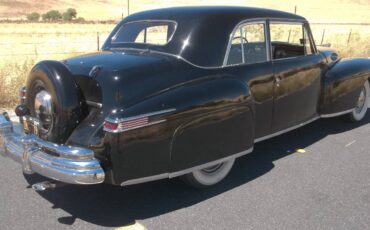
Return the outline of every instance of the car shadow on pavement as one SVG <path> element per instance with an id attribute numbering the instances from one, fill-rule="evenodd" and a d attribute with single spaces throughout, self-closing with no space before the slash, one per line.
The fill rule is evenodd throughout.
<path id="1" fill-rule="evenodd" d="M 295 153 L 295 149 L 300 148 L 306 148 L 328 135 L 345 132 L 370 122 L 370 116 L 367 116 L 365 120 L 359 123 L 349 123 L 345 122 L 340 119 L 322 119 L 307 126 L 261 143 L 257 144 L 253 153 L 240 158 L 236 162 L 230 174 L 225 180 L 213 187 L 205 190 L 198 190 L 188 187 L 178 179 L 158 181 L 144 184 L 125 187 L 107 185 L 85 186 L 74 186 L 70 185 L 53 190 L 40 193 L 41 196 L 53 204 L 53 209 L 61 209 L 70 214 L 70 216 L 62 217 L 57 220 L 60 223 L 72 226 L 77 218 L 99 226 L 112 227 L 125 226 L 135 223 L 135 220 L 146 219 L 191 206 L 242 185 L 246 186 L 247 183 L 267 173 L 274 168 L 274 161 Z M 38 175 L 26 176 L 27 181 L 31 184 L 46 180 Z"/>

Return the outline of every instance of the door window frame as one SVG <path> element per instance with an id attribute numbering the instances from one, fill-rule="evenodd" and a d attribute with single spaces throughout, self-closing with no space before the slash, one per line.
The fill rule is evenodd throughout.
<path id="1" fill-rule="evenodd" d="M 261 63 L 275 61 L 280 60 L 297 58 L 309 56 L 318 54 L 318 50 L 314 41 L 312 32 L 309 24 L 306 20 L 282 18 L 257 18 L 253 19 L 249 19 L 243 20 L 235 26 L 232 32 L 229 37 L 229 40 L 222 67 L 246 65 Z M 265 32 L 266 48 L 267 60 L 263 62 L 249 63 L 227 64 L 229 57 L 232 41 L 234 37 L 236 32 L 243 26 L 249 24 L 259 24 L 257 23 L 264 24 Z M 302 56 L 291 57 L 278 59 L 273 59 L 272 54 L 272 46 L 270 34 L 270 24 L 298 24 L 302 25 L 302 29 L 306 29 L 312 52 L 311 54 L 306 54 Z"/>
<path id="2" fill-rule="evenodd" d="M 271 60 L 271 55 L 270 53 L 271 51 L 269 47 L 269 41 L 268 24 L 266 19 L 247 19 L 249 20 L 244 20 L 237 24 L 230 35 L 229 41 L 223 63 L 223 67 L 230 66 L 247 65 L 259 63 L 270 62 Z M 244 50 L 245 49 L 242 49 L 242 63 L 234 64 L 227 64 L 229 57 L 231 47 L 233 39 L 237 31 L 241 29 L 243 26 L 248 25 L 252 25 L 255 24 L 263 24 L 264 26 L 264 30 L 266 50 L 266 61 L 259 62 L 253 63 L 245 63 Z M 241 46 L 243 47 L 243 41 L 241 41 Z M 242 38 L 242 33 L 241 36 Z"/>
<path id="3" fill-rule="evenodd" d="M 311 30 L 309 25 L 307 21 L 294 20 L 282 19 L 269 19 L 268 22 L 269 33 L 269 37 L 270 41 L 269 40 L 271 60 L 275 61 L 280 60 L 291 59 L 298 58 L 315 55 L 317 54 L 317 51 L 316 46 L 313 39 Z M 307 54 L 305 48 L 304 49 L 305 52 L 304 55 L 292 57 L 273 59 L 272 54 L 272 46 L 270 24 L 280 24 L 297 25 L 301 25 L 302 27 L 302 34 L 304 37 L 304 30 L 306 30 L 310 45 L 311 49 L 311 54 Z M 306 44 L 302 45 L 305 46 L 305 45 Z"/>

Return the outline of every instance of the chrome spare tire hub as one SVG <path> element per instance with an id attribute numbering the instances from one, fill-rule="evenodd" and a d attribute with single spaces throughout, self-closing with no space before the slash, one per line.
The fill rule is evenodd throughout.
<path id="1" fill-rule="evenodd" d="M 53 107 L 51 95 L 45 90 L 42 90 L 36 94 L 35 98 L 34 107 L 36 115 L 40 122 L 41 128 L 42 128 L 47 131 L 50 129 L 52 122 Z"/>

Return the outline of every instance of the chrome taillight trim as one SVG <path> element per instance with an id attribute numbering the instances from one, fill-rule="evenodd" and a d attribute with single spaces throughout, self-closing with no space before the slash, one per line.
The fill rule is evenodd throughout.
<path id="1" fill-rule="evenodd" d="M 26 98 L 25 94 L 26 96 L 26 91 L 27 91 L 25 86 L 24 86 L 20 88 L 18 92 L 19 92 L 19 99 L 21 100 L 25 100 Z M 24 96 L 21 96 L 21 92 L 22 94 Z"/>
<path id="2" fill-rule="evenodd" d="M 176 109 L 165 109 L 167 110 L 162 110 L 148 113 L 142 114 L 135 116 L 124 118 L 119 119 L 117 118 L 114 119 L 107 117 L 104 122 L 108 122 L 114 124 L 118 124 L 118 125 L 117 129 L 111 129 L 104 127 L 104 131 L 113 133 L 117 133 L 124 132 L 149 126 L 155 125 L 166 121 L 166 119 L 162 119 L 155 121 L 150 121 L 151 117 L 168 113 L 176 111 Z M 146 118 L 147 117 L 148 118 L 148 122 L 144 124 L 140 124 L 134 127 L 127 128 L 123 128 L 123 123 L 137 120 L 142 118 Z"/>

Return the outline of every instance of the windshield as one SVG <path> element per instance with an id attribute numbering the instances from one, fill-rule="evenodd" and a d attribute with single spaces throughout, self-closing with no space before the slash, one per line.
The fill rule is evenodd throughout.
<path id="1" fill-rule="evenodd" d="M 112 37 L 111 42 L 112 44 L 133 43 L 143 44 L 160 45 L 165 45 L 169 42 L 173 35 L 176 29 L 176 23 L 171 21 L 139 21 L 127 23 L 121 26 L 115 35 Z"/>

